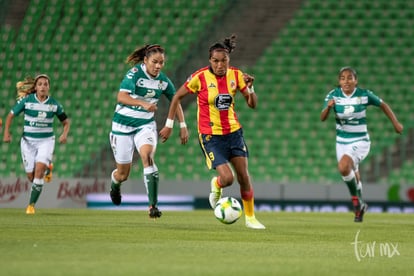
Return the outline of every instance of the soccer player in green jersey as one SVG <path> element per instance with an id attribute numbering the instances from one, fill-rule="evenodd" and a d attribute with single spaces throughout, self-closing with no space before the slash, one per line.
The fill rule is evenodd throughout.
<path id="1" fill-rule="evenodd" d="M 158 169 L 154 160 L 158 137 L 156 124 L 154 116 L 157 109 L 157 103 L 163 94 L 171 101 L 176 91 L 174 85 L 166 75 L 161 71 L 165 63 L 165 50 L 159 45 L 147 45 L 137 49 L 127 57 L 127 62 L 134 66 L 128 71 L 121 83 L 117 98 L 117 102 L 112 122 L 112 130 L 110 134 L 110 141 L 116 163 L 116 168 L 111 175 L 111 187 L 110 196 L 114 205 L 121 205 L 121 195 L 120 188 L 122 182 L 126 181 L 129 176 L 133 158 L 134 148 L 136 148 L 141 158 L 143 169 L 144 182 L 149 200 L 149 217 L 155 219 L 163 215 L 157 206 L 158 200 L 158 188 L 159 180 Z M 180 124 L 180 136 L 182 145 L 188 142 L 188 132 L 184 118 L 183 110 L 180 105 L 177 114 Z"/>
<path id="2" fill-rule="evenodd" d="M 48 169 L 51 163 L 55 145 L 55 136 L 53 132 L 53 122 L 55 114 L 63 125 L 63 131 L 59 138 L 59 142 L 63 144 L 67 142 L 67 138 L 70 127 L 70 122 L 65 113 L 62 105 L 53 98 L 49 96 L 50 84 L 50 79 L 47 75 L 41 74 L 34 78 L 28 77 L 24 80 L 17 83 L 18 100 L 16 105 L 12 109 L 6 118 L 3 142 L 11 142 L 10 127 L 14 117 L 24 112 L 24 124 L 23 135 L 21 139 L 21 153 L 26 173 L 29 180 L 32 184 L 31 193 L 29 204 L 26 209 L 27 214 L 35 214 L 35 205 L 43 189 L 45 173 Z"/>
<path id="3" fill-rule="evenodd" d="M 329 92 L 325 99 L 323 108 L 320 117 L 323 122 L 327 119 L 331 109 L 334 111 L 336 120 L 336 152 L 338 163 L 338 169 L 350 192 L 355 214 L 354 222 L 362 222 L 364 214 L 367 209 L 367 205 L 362 198 L 362 189 L 361 178 L 359 172 L 359 165 L 361 161 L 365 159 L 369 152 L 370 148 L 370 138 L 367 130 L 366 117 L 366 110 L 369 104 L 380 108 L 390 120 L 396 132 L 401 134 L 403 130 L 403 126 L 398 120 L 389 105 L 369 90 L 361 88 L 357 86 L 358 82 L 356 71 L 350 67 L 343 67 L 339 73 L 339 87 Z"/>

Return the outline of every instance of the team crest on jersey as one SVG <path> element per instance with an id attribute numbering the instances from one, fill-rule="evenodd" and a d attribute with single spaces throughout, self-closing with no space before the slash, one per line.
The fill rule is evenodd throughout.
<path id="1" fill-rule="evenodd" d="M 231 80 L 230 85 L 230 86 L 232 90 L 236 88 L 236 84 L 234 80 Z"/>

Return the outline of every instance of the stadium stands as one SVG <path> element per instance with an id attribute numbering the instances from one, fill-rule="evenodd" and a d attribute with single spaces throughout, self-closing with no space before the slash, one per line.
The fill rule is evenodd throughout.
<path id="1" fill-rule="evenodd" d="M 67 177 L 78 175 L 86 164 L 104 149 L 109 149 L 108 139 L 116 94 L 121 78 L 130 67 L 122 62 L 135 47 L 149 43 L 159 43 L 172 46 L 167 48 L 167 61 L 166 70 L 172 67 L 182 54 L 197 38 L 205 26 L 227 1 L 225 0 L 203 1 L 156 1 L 142 0 L 138 1 L 88 0 L 52 1 L 31 0 L 20 29 L 15 32 L 9 28 L 1 28 L 1 61 L 4 66 L 3 81 L 0 85 L 2 96 L 2 113 L 6 114 L 15 101 L 15 83 L 27 74 L 48 73 L 51 78 L 51 92 L 63 105 L 72 121 L 72 130 L 67 145 L 57 145 L 55 151 L 55 169 L 59 177 Z M 0 174 L 6 176 L 18 176 L 23 173 L 19 147 L 19 136 L 22 126 L 22 117 L 15 120 L 12 131 L 15 140 L 9 145 L 2 144 Z M 106 171 L 101 175 L 106 177 Z M 57 133 L 61 129 L 57 126 Z"/>
<path id="2" fill-rule="evenodd" d="M 259 181 L 332 183 L 341 182 L 336 170 L 334 121 L 332 116 L 328 122 L 320 123 L 319 116 L 325 95 L 336 85 L 338 68 L 349 65 L 358 69 L 360 86 L 371 89 L 389 103 L 407 128 L 412 128 L 413 117 L 411 107 L 414 98 L 412 90 L 414 4 L 409 1 L 372 1 L 348 2 L 310 0 L 305 2 L 294 18 L 281 32 L 276 34 L 273 43 L 249 70 L 257 77 L 255 85 L 260 101 L 258 110 L 250 110 L 238 99 L 239 117 L 245 129 L 245 135 L 250 151 L 250 172 L 253 179 Z M 48 1 L 49 5 L 40 0 L 32 0 L 19 32 L 2 28 L 0 60 L 4 66 L 3 81 L 0 85 L 5 111 L 14 103 L 14 83 L 28 73 L 48 72 L 52 79 L 52 92 L 65 107 L 73 122 L 71 137 L 67 145 L 57 145 L 55 152 L 56 171 L 61 178 L 78 175 L 89 162 L 101 162 L 95 158 L 101 150 L 109 151 L 108 136 L 115 97 L 120 79 L 129 67 L 122 62 L 135 46 L 154 41 L 168 45 L 166 71 L 171 71 L 193 42 L 197 40 L 203 29 L 226 4 L 226 0 L 205 1 L 93 0 Z M 175 141 L 159 145 L 157 156 L 162 179 L 181 180 L 199 180 L 211 178 L 200 155 L 195 123 L 188 119 L 192 137 L 187 147 L 175 146 Z M 380 110 L 372 108 L 368 112 L 368 125 L 372 139 L 371 153 L 362 166 L 363 170 L 388 147 L 394 146 L 396 137 L 388 120 Z M 10 145 L 1 145 L 0 175 L 22 175 L 17 137 L 22 124 L 14 122 L 15 141 Z M 399 170 L 390 174 L 394 179 L 402 175 L 412 178 L 413 166 L 408 162 Z M 195 118 L 195 105 L 190 105 L 186 111 L 187 118 Z M 101 176 L 107 177 L 108 172 L 101 172 Z"/>
<path id="3" fill-rule="evenodd" d="M 253 69 L 257 77 L 256 89 L 259 94 L 261 104 L 258 111 L 268 115 L 268 119 L 258 120 L 266 124 L 262 126 L 247 127 L 246 134 L 250 139 L 249 144 L 253 155 L 257 154 L 263 168 L 256 178 L 285 180 L 292 182 L 340 182 L 340 177 L 336 171 L 334 127 L 333 117 L 327 122 L 321 123 L 319 118 L 324 96 L 337 84 L 337 72 L 341 66 L 353 66 L 359 71 L 359 84 L 374 91 L 391 105 L 406 128 L 412 128 L 413 117 L 409 106 L 412 99 L 409 81 L 412 70 L 411 59 L 407 58 L 413 54 L 413 44 L 411 39 L 413 18 L 412 4 L 401 1 L 390 3 L 385 1 L 367 2 L 349 5 L 345 2 L 327 1 L 307 1 L 295 17 L 261 58 Z M 369 128 L 372 139 L 372 152 L 362 166 L 366 166 L 386 148 L 394 145 L 397 137 L 389 121 L 379 109 L 371 108 L 368 112 Z M 256 129 L 271 132 L 262 136 L 275 137 L 266 143 L 256 138 L 259 133 Z M 288 148 L 286 156 L 277 150 Z M 288 133 L 289 137 L 281 137 L 280 133 Z M 245 107 L 239 105 L 244 115 Z M 273 175 L 275 169 L 281 173 Z"/>

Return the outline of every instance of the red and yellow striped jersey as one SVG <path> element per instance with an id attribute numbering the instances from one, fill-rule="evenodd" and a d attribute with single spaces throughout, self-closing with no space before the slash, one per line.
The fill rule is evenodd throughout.
<path id="1" fill-rule="evenodd" d="M 229 67 L 225 76 L 217 76 L 210 71 L 208 67 L 204 67 L 192 74 L 190 78 L 186 81 L 184 85 L 190 93 L 197 93 L 197 100 L 198 108 L 197 112 L 198 130 L 200 134 L 224 135 L 234 132 L 242 127 L 238 120 L 237 115 L 234 109 L 234 101 L 237 90 L 245 92 L 247 88 L 246 84 L 243 78 L 243 73 L 238 69 L 234 67 Z"/>

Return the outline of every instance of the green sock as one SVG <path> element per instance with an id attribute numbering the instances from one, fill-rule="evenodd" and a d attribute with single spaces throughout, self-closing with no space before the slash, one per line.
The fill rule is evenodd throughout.
<path id="1" fill-rule="evenodd" d="M 119 183 L 114 183 L 112 180 L 111 185 L 111 189 L 117 191 L 121 190 L 120 189 L 121 184 Z"/>
<path id="2" fill-rule="evenodd" d="M 30 199 L 30 200 L 29 204 L 33 205 L 37 202 L 40 195 L 42 191 L 43 185 L 32 184 Z"/>
<path id="3" fill-rule="evenodd" d="M 159 177 L 158 171 L 153 172 L 148 174 L 144 174 L 144 182 L 147 189 L 147 192 L 149 201 L 149 205 L 152 206 L 152 205 L 156 206 L 158 202 L 158 191 Z"/>
<path id="4" fill-rule="evenodd" d="M 357 184 L 355 175 L 353 171 L 351 171 L 351 172 L 348 176 L 344 176 L 342 177 L 344 181 L 348 187 L 349 191 L 352 197 L 353 196 L 357 196 Z"/>

